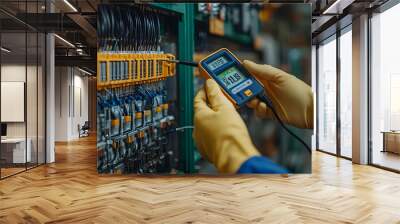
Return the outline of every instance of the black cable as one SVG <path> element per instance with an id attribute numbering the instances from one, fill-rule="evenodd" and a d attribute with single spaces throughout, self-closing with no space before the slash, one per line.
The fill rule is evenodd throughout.
<path id="1" fill-rule="evenodd" d="M 141 24 L 141 14 L 139 8 L 136 8 L 136 28 L 137 32 L 136 41 L 136 50 L 139 51 L 141 50 L 142 42 L 142 38 L 143 30 Z"/>
<path id="2" fill-rule="evenodd" d="M 156 19 L 155 12 L 152 12 L 151 16 L 152 28 L 153 32 L 152 43 L 152 50 L 155 51 L 157 50 L 157 36 L 156 23 Z"/>
<path id="3" fill-rule="evenodd" d="M 265 91 L 264 90 L 263 94 L 259 95 L 257 98 L 261 101 L 265 103 L 271 110 L 275 117 L 278 121 L 281 126 L 292 136 L 302 144 L 309 152 L 310 153 L 311 153 L 311 149 L 308 145 L 308 144 L 303 141 L 299 136 L 294 133 L 286 126 L 277 113 L 272 101 L 270 99 L 267 95 Z"/>
<path id="4" fill-rule="evenodd" d="M 104 14 L 102 12 L 102 5 L 99 5 L 98 9 L 99 13 L 98 12 L 97 22 L 98 26 L 97 33 L 99 41 L 99 49 L 103 50 L 103 46 L 104 30 L 103 18 Z"/>
<path id="5" fill-rule="evenodd" d="M 154 50 L 154 34 L 153 17 L 151 11 L 146 12 L 148 13 L 148 20 L 150 33 L 149 34 L 149 49 L 150 51 Z"/>
<path id="6" fill-rule="evenodd" d="M 127 10 L 128 22 L 129 28 L 127 40 L 129 47 L 129 51 L 133 51 L 134 50 L 134 46 L 133 41 L 135 38 L 135 24 L 133 16 L 134 14 L 132 12 L 131 8 L 128 8 Z"/>
<path id="7" fill-rule="evenodd" d="M 135 27 L 134 25 L 134 30 L 135 30 L 133 43 L 134 49 L 134 51 L 137 51 L 138 49 L 139 31 L 140 33 L 138 22 L 139 24 L 138 19 L 139 21 L 138 16 L 137 8 L 136 7 L 132 7 L 132 12 L 133 12 Z"/>
<path id="8" fill-rule="evenodd" d="M 114 48 L 114 44 L 115 38 L 114 40 L 115 34 L 115 25 L 114 20 L 115 22 L 113 11 L 111 7 L 108 7 L 108 12 L 110 24 L 109 28 L 110 40 L 110 46 L 109 46 L 111 51 L 115 49 L 112 48 Z"/>
<path id="9" fill-rule="evenodd" d="M 160 29 L 160 22 L 158 13 L 155 13 L 156 21 L 155 20 L 156 26 L 156 50 L 158 50 L 160 45 L 161 36 L 159 35 L 161 35 L 160 32 L 161 34 Z"/>
<path id="10" fill-rule="evenodd" d="M 148 39 L 149 37 L 149 50 L 154 50 L 154 37 L 153 16 L 151 11 L 147 11 L 148 17 L 149 29 L 150 31 Z"/>
<path id="11" fill-rule="evenodd" d="M 127 26 L 126 27 L 124 23 L 125 19 L 123 14 L 123 10 L 121 6 L 118 6 L 117 9 L 118 19 L 117 23 L 119 34 L 118 32 L 119 51 L 123 51 L 125 50 L 125 46 L 123 41 L 126 34 L 127 33 L 125 29 Z"/>
<path id="12" fill-rule="evenodd" d="M 107 6 L 103 5 L 100 5 L 99 10 L 99 32 L 101 42 L 99 44 L 101 49 L 103 50 L 107 50 L 107 46 L 109 45 L 110 33 L 110 28 L 109 15 L 107 10 Z"/>
<path id="13" fill-rule="evenodd" d="M 198 67 L 198 63 L 196 62 L 188 61 L 174 60 L 166 59 L 161 61 L 165 61 L 167 62 L 181 64 L 194 67 Z"/>
<path id="14" fill-rule="evenodd" d="M 151 49 L 151 29 L 149 17 L 148 13 L 147 13 L 145 8 L 143 6 L 143 14 L 144 18 L 145 36 L 144 40 L 145 40 L 144 44 L 145 48 L 145 51 L 150 51 Z"/>
<path id="15" fill-rule="evenodd" d="M 140 20 L 141 24 L 140 28 L 142 29 L 141 34 L 141 40 L 140 45 L 141 51 L 146 51 L 147 49 L 147 36 L 148 38 L 147 32 L 146 15 L 144 11 L 143 5 L 142 7 L 141 5 L 140 11 L 141 15 L 140 16 Z"/>
<path id="16" fill-rule="evenodd" d="M 139 16 L 138 19 L 138 29 L 140 30 L 139 33 L 138 50 L 141 51 L 145 50 L 144 49 L 144 45 L 145 31 L 144 18 L 141 7 L 137 11 Z"/>
<path id="17" fill-rule="evenodd" d="M 119 10 L 120 15 L 120 19 L 121 19 L 120 23 L 121 31 L 122 31 L 121 36 L 121 50 L 123 51 L 127 51 L 128 44 L 127 43 L 127 38 L 129 31 L 129 25 L 127 21 L 129 19 L 127 14 L 126 11 L 126 7 L 120 7 L 120 12 Z"/>
<path id="18" fill-rule="evenodd" d="M 132 23 L 129 11 L 129 9 L 124 7 L 123 10 L 124 16 L 124 24 L 126 31 L 125 29 L 124 44 L 126 52 L 131 50 L 129 41 L 130 37 L 130 36 L 133 32 L 133 30 L 131 30 L 131 27 Z"/>
<path id="19" fill-rule="evenodd" d="M 112 46 L 112 30 L 111 25 L 112 27 L 111 20 L 111 16 L 109 12 L 110 8 L 108 6 L 103 9 L 105 25 L 105 42 L 106 40 L 105 46 L 105 50 L 110 50 Z"/>

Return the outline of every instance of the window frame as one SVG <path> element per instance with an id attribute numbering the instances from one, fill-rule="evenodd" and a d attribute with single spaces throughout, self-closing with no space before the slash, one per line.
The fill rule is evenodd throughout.
<path id="1" fill-rule="evenodd" d="M 318 41 L 316 45 L 316 58 L 315 56 L 316 64 L 316 88 L 316 126 L 315 124 L 316 130 L 316 139 L 315 137 L 316 145 L 316 151 L 325 153 L 342 158 L 349 160 L 352 160 L 352 158 L 342 155 L 341 150 L 341 129 L 340 106 L 341 101 L 340 96 L 341 73 L 340 60 L 340 37 L 348 32 L 352 32 L 352 24 L 351 22 L 345 26 L 341 28 L 336 29 L 336 32 L 332 34 L 324 39 Z M 318 50 L 321 44 L 330 42 L 331 41 L 336 41 L 336 62 L 335 60 L 336 66 L 336 152 L 334 153 L 325 150 L 320 148 L 319 137 L 319 109 L 320 111 L 319 104 L 319 95 L 318 91 L 320 82 L 320 78 L 319 69 L 320 68 L 319 61 L 319 52 Z"/>

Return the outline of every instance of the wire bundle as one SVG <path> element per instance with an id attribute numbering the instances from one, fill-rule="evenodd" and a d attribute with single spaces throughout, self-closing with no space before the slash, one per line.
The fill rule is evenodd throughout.
<path id="1" fill-rule="evenodd" d="M 173 116 L 168 115 L 168 106 L 167 91 L 164 83 L 160 82 L 155 84 L 144 84 L 136 88 L 131 87 L 120 89 L 106 90 L 97 94 L 98 134 L 97 140 L 98 154 L 98 171 L 101 173 L 150 173 L 169 172 L 171 165 L 171 156 L 173 156 L 173 145 L 169 144 L 172 140 L 172 134 L 179 130 L 187 129 L 189 127 L 183 127 L 177 130 L 173 124 L 175 119 Z"/>
<path id="2" fill-rule="evenodd" d="M 161 37 L 161 27 L 159 15 L 160 11 L 141 4 L 130 5 L 100 4 L 98 8 L 98 14 L 97 95 L 97 120 L 98 134 L 97 138 L 98 160 L 98 172 L 103 173 L 168 173 L 177 166 L 176 132 L 173 124 L 175 120 L 174 111 L 174 103 L 171 99 L 171 91 L 166 81 L 168 77 L 175 75 L 175 64 L 165 60 L 175 60 L 175 56 L 161 51 L 160 43 Z"/>
<path id="3" fill-rule="evenodd" d="M 143 5 L 110 5 L 100 4 L 98 10 L 98 35 L 99 51 L 155 51 L 159 49 L 160 39 L 161 39 L 160 30 L 160 20 L 158 15 L 154 9 L 147 8 Z"/>

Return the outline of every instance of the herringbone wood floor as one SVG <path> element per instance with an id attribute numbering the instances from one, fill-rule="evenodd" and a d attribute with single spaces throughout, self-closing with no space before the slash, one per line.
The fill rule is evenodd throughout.
<path id="1" fill-rule="evenodd" d="M 99 176 L 96 172 L 96 151 L 94 138 L 87 138 L 81 141 L 57 145 L 57 163 L 43 166 L 4 180 L 0 182 L 0 223 L 176 223 L 250 223 L 394 223 L 400 223 L 400 175 L 368 166 L 351 165 L 351 162 L 318 152 L 313 153 L 313 175 L 294 175 L 287 178 L 279 176 L 203 177 L 145 177 L 123 176 Z"/>

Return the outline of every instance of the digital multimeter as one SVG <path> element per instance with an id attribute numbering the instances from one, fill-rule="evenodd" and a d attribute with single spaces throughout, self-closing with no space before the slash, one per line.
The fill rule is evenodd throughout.
<path id="1" fill-rule="evenodd" d="M 234 55 L 226 48 L 222 48 L 213 53 L 199 62 L 199 67 L 201 75 L 214 79 L 222 89 L 224 93 L 228 98 L 236 107 L 240 107 L 250 100 L 264 92 L 263 85 L 248 72 L 242 65 L 238 58 Z"/>
<path id="2" fill-rule="evenodd" d="M 237 107 L 241 107 L 247 102 L 256 97 L 262 102 L 263 102 L 268 106 L 279 123 L 286 131 L 304 145 L 304 146 L 311 154 L 311 149 L 306 142 L 305 142 L 287 127 L 277 113 L 272 102 L 265 91 L 263 85 L 244 68 L 238 58 L 225 48 L 221 48 L 207 57 L 201 60 L 199 63 L 175 60 L 166 60 L 170 62 L 183 64 L 185 65 L 199 67 L 200 74 L 205 77 L 214 79 L 222 89 L 227 98 Z"/>

